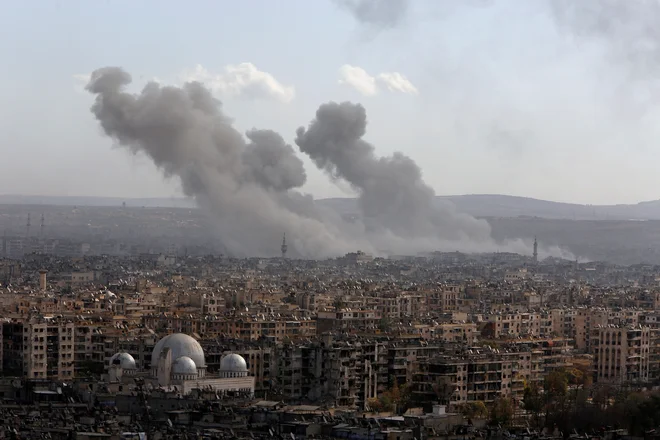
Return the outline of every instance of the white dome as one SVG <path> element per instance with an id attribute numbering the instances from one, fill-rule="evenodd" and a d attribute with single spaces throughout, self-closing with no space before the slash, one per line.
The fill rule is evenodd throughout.
<path id="1" fill-rule="evenodd" d="M 175 360 L 172 366 L 172 373 L 179 375 L 197 375 L 197 367 L 194 361 L 189 357 L 185 356 L 181 356 Z"/>
<path id="2" fill-rule="evenodd" d="M 193 361 L 197 368 L 206 368 L 204 353 L 200 344 L 193 337 L 180 333 L 175 333 L 167 336 L 161 339 L 156 345 L 153 350 L 151 360 L 152 368 L 157 365 L 161 353 L 165 348 L 169 348 L 171 351 L 171 358 L 175 360 L 181 357 L 188 357 Z"/>
<path id="3" fill-rule="evenodd" d="M 241 356 L 237 354 L 232 353 L 225 356 L 221 359 L 220 366 L 220 372 L 228 372 L 243 373 L 248 372 L 247 365 L 245 359 Z"/>
<path id="4" fill-rule="evenodd" d="M 132 356 L 129 353 L 121 352 L 112 356 L 110 360 L 110 366 L 115 365 L 119 365 L 121 369 L 128 370 L 133 370 L 137 369 L 136 362 Z"/>

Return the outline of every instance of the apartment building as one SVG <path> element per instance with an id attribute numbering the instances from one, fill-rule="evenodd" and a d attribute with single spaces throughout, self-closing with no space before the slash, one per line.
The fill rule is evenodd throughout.
<path id="1" fill-rule="evenodd" d="M 375 328 L 379 323 L 382 317 L 381 311 L 373 309 L 343 309 L 336 311 L 319 311 L 317 315 L 317 328 L 319 333 L 336 330 L 337 331 L 364 330 Z"/>
<path id="2" fill-rule="evenodd" d="M 3 344 L 5 359 L 4 365 L 6 373 L 20 374 L 29 379 L 72 380 L 75 376 L 74 322 L 54 319 L 35 318 L 25 322 L 9 322 L 3 323 Z"/>
<path id="3" fill-rule="evenodd" d="M 498 352 L 485 350 L 481 352 L 474 351 L 463 356 L 438 356 L 418 365 L 418 370 L 413 374 L 412 385 L 414 399 L 421 403 L 439 401 L 455 406 L 474 401 L 490 403 L 501 397 L 511 397 L 517 400 L 522 399 L 525 382 L 541 381 L 540 354 L 529 351 Z"/>
<path id="4" fill-rule="evenodd" d="M 228 338 L 242 339 L 250 341 L 258 340 L 264 338 L 277 342 L 282 342 L 286 340 L 295 340 L 303 338 L 310 338 L 316 336 L 317 326 L 316 320 L 304 317 L 283 317 L 279 318 L 274 316 L 259 315 L 228 318 L 225 322 L 224 332 Z"/>
<path id="5" fill-rule="evenodd" d="M 443 285 L 436 290 L 432 291 L 428 297 L 428 310 L 436 313 L 440 312 L 444 313 L 456 311 L 459 311 L 460 306 L 465 294 L 464 290 L 461 286 L 455 285 Z"/>
<path id="6" fill-rule="evenodd" d="M 649 327 L 635 326 L 621 326 L 610 325 L 595 328 L 591 333 L 594 361 L 594 380 L 600 382 L 635 383 L 644 383 L 649 381 L 650 364 L 651 332 Z"/>
<path id="7" fill-rule="evenodd" d="M 105 358 L 105 342 L 102 327 L 104 326 L 86 323 L 76 323 L 74 331 L 74 373 L 76 377 L 92 372 L 102 371 L 104 366 Z"/>
<path id="8" fill-rule="evenodd" d="M 489 322 L 491 323 L 490 328 L 492 333 L 491 337 L 496 338 L 540 337 L 549 335 L 544 334 L 546 327 L 542 325 L 542 315 L 539 313 L 499 313 L 488 317 Z"/>
<path id="9" fill-rule="evenodd" d="M 650 333 L 649 369 L 649 378 L 657 381 L 660 377 L 660 313 L 655 311 L 651 312 L 648 312 L 640 317 L 640 324 L 644 327 L 649 327 Z"/>

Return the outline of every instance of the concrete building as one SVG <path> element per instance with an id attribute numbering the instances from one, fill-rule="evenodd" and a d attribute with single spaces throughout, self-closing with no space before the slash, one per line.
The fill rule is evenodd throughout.
<path id="1" fill-rule="evenodd" d="M 650 328 L 638 326 L 619 326 L 609 325 L 600 327 L 594 329 L 591 336 L 594 360 L 594 380 L 600 382 L 633 383 L 644 383 L 649 381 L 650 361 Z"/>
<path id="2" fill-rule="evenodd" d="M 3 323 L 3 346 L 5 353 L 5 372 L 12 374 L 18 373 L 29 379 L 71 380 L 75 377 L 74 360 L 74 322 L 49 318 L 33 319 L 28 322 L 9 322 Z"/>

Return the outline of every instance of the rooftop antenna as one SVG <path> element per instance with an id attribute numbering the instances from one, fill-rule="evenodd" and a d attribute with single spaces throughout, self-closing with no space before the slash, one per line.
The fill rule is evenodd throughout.
<path id="1" fill-rule="evenodd" d="M 29 212 L 27 216 L 26 232 L 26 236 L 28 239 L 30 235 L 31 219 L 30 214 Z"/>
<path id="2" fill-rule="evenodd" d="M 286 235 L 284 232 L 283 237 L 283 238 L 281 246 L 281 252 L 283 260 L 285 257 L 286 259 L 286 255 L 288 247 L 286 243 Z"/>

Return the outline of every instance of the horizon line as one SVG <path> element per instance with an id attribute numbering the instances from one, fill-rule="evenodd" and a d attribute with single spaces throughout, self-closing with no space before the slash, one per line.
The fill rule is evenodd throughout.
<path id="1" fill-rule="evenodd" d="M 12 194 L 0 194 L 0 204 L 5 205 L 18 204 L 16 203 L 7 203 L 1 200 L 5 198 L 44 199 L 87 199 L 91 200 L 95 199 L 101 202 L 104 200 L 115 200 L 120 203 L 134 201 L 168 201 L 195 202 L 194 198 L 183 195 L 174 196 L 132 197 L 110 196 L 67 195 L 34 195 Z M 467 193 L 465 194 L 441 195 L 435 195 L 436 198 L 446 199 L 450 198 L 473 197 L 501 197 L 558 204 L 591 207 L 635 206 L 647 203 L 660 202 L 660 199 L 648 200 L 644 200 L 632 203 L 618 203 L 600 204 L 586 203 L 568 202 L 524 196 L 494 193 Z M 355 200 L 357 197 L 344 196 L 346 197 L 326 197 L 313 199 L 318 201 L 329 200 Z M 37 203 L 46 205 L 47 203 Z"/>

